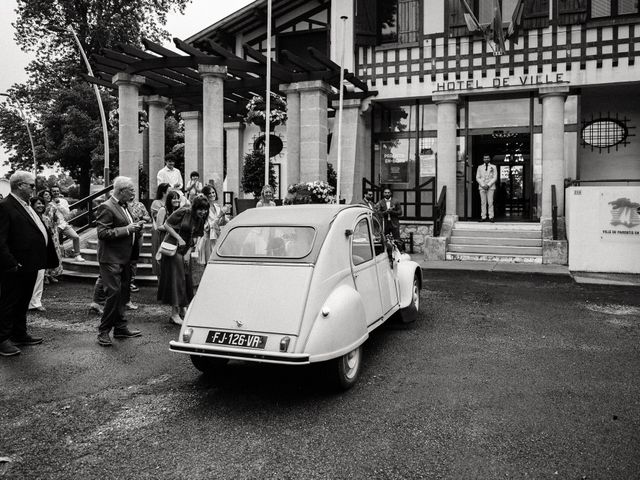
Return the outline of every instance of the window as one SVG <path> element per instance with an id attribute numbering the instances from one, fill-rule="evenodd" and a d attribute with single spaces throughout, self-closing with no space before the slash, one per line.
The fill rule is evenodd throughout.
<path id="1" fill-rule="evenodd" d="M 591 0 L 590 13 L 590 17 L 591 19 L 606 17 L 633 14 L 638 14 L 638 0 Z"/>
<path id="2" fill-rule="evenodd" d="M 549 20 L 549 0 L 531 0 L 525 2 L 522 17 L 522 22 L 521 26 L 526 29 L 547 27 Z M 448 9 L 449 32 L 451 36 L 466 36 L 471 34 L 467 26 L 464 15 L 467 11 L 462 0 L 449 0 L 448 4 L 449 10 Z M 490 24 L 494 18 L 494 0 L 466 0 L 466 3 L 480 24 L 484 26 Z M 498 0 L 500 6 L 500 10 L 503 26 L 508 25 L 512 18 L 518 0 Z"/>
<path id="3" fill-rule="evenodd" d="M 565 25 L 583 23 L 588 19 L 595 19 L 606 18 L 623 15 L 639 14 L 639 4 L 638 0 L 557 0 L 558 18 L 558 24 Z"/>
<path id="4" fill-rule="evenodd" d="M 303 258 L 309 254 L 313 245 L 315 230 L 311 227 L 275 226 L 256 226 L 254 227 L 237 227 L 230 231 L 216 252 L 221 256 L 228 257 L 262 257 Z"/>
<path id="5" fill-rule="evenodd" d="M 419 41 L 421 30 L 422 18 L 419 0 L 356 0 L 355 27 L 356 44 L 361 45 L 375 45 L 387 43 L 411 43 Z"/>
<path id="6" fill-rule="evenodd" d="M 602 118 L 597 120 L 593 120 L 583 125 L 582 132 L 582 142 L 584 147 L 589 146 L 601 149 L 608 149 L 619 144 L 626 145 L 626 141 L 628 134 L 627 126 L 622 122 L 618 120 L 609 118 Z"/>
<path id="7" fill-rule="evenodd" d="M 357 224 L 352 236 L 352 242 L 351 247 L 353 264 L 357 266 L 370 260 L 373 258 L 373 254 L 369 226 L 366 218 L 362 218 Z"/>

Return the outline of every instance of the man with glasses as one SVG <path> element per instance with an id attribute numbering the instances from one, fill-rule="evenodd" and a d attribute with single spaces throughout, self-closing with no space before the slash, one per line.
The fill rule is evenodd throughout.
<path id="1" fill-rule="evenodd" d="M 26 317 L 30 299 L 37 277 L 38 270 L 57 267 L 59 262 L 51 234 L 29 204 L 29 199 L 35 192 L 35 177 L 31 173 L 24 171 L 16 171 L 10 178 L 11 193 L 4 199 L 0 201 L 0 356 L 12 356 L 22 353 L 18 346 L 27 345 L 36 345 L 42 343 L 43 339 L 27 333 Z"/>
<path id="2" fill-rule="evenodd" d="M 60 188 L 56 186 L 51 187 L 52 202 L 60 214 L 58 226 L 59 231 L 63 233 L 72 240 L 74 252 L 74 260 L 78 262 L 85 262 L 85 259 L 81 256 L 80 247 L 80 240 L 79 236 L 75 231 L 73 227 L 66 222 L 71 216 L 69 205 L 66 199 L 62 197 Z"/>

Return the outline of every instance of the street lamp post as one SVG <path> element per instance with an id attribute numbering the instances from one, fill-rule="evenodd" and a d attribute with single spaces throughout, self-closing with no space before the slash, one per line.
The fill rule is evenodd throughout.
<path id="1" fill-rule="evenodd" d="M 5 93 L 0 93 L 0 95 L 9 98 L 10 103 L 12 103 L 18 111 L 25 124 L 30 142 L 32 153 L 33 158 L 34 178 L 37 178 L 37 162 L 34 142 L 33 138 L 27 117 L 22 109 L 19 104 L 13 104 L 11 97 Z"/>
<path id="2" fill-rule="evenodd" d="M 107 122 L 103 104 L 97 84 L 93 84 L 94 93 L 95 93 L 98 104 L 101 120 L 103 132 L 104 156 L 104 187 L 106 188 L 109 184 L 109 144 Z M 74 29 L 70 25 L 67 28 L 72 35 L 77 45 L 88 71 L 89 75 L 93 77 L 93 72 L 85 52 Z"/>

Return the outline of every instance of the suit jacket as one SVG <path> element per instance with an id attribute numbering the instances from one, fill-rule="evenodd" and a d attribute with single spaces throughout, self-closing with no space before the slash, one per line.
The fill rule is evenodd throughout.
<path id="1" fill-rule="evenodd" d="M 390 207 L 391 208 L 387 209 L 386 201 L 383 197 L 376 205 L 374 210 L 378 212 L 378 216 L 384 221 L 389 221 L 394 228 L 399 227 L 399 218 L 402 214 L 402 208 L 398 201 L 392 198 L 390 200 Z"/>
<path id="2" fill-rule="evenodd" d="M 130 222 L 123 210 L 125 207 L 133 220 L 133 216 L 127 207 L 120 206 L 114 196 L 110 198 L 98 206 L 97 213 L 98 254 L 98 262 L 102 263 L 125 264 L 129 263 L 132 258 L 134 239 L 134 232 L 127 229 Z"/>
<path id="3" fill-rule="evenodd" d="M 486 169 L 484 164 L 478 166 L 476 174 L 476 180 L 481 188 L 486 185 L 491 189 L 495 189 L 495 185 L 498 177 L 497 174 L 497 168 L 494 164 L 488 163 Z"/>
<path id="4" fill-rule="evenodd" d="M 47 268 L 55 268 L 60 264 L 51 233 L 47 228 L 48 241 L 46 243 L 40 229 L 26 210 L 13 196 L 11 195 L 0 201 L 0 272 L 8 271 L 21 264 L 20 269 L 24 271 L 35 271 Z"/>
<path id="5" fill-rule="evenodd" d="M 363 198 L 359 203 L 359 204 L 367 206 L 372 209 L 375 209 L 375 202 L 371 201 L 370 202 Z"/>

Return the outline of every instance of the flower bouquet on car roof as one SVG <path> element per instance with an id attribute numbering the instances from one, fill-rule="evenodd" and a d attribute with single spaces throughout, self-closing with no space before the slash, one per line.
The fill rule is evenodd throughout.
<path id="1" fill-rule="evenodd" d="M 316 181 L 312 182 L 302 182 L 288 186 L 287 203 L 292 204 L 326 204 L 335 203 L 334 188 L 326 182 L 322 181 Z"/>

